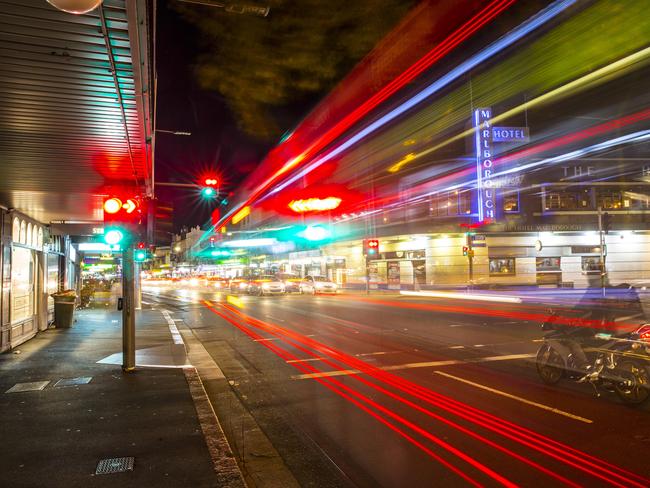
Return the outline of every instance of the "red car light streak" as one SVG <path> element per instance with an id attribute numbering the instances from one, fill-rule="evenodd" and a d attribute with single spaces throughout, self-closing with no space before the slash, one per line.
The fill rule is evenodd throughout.
<path id="1" fill-rule="evenodd" d="M 301 335 L 259 320 L 226 307 L 232 312 L 250 324 L 277 336 L 291 337 L 298 342 L 328 355 L 340 362 L 351 366 L 405 392 L 499 434 L 545 454 L 557 460 L 602 479 L 616 486 L 646 486 L 649 480 L 529 430 L 457 401 L 439 394 L 383 371 L 364 362 L 339 352 Z M 553 472 L 515 454 L 514 457 L 569 485 L 575 484 L 565 479 Z M 383 392 L 396 399 L 411 406 L 410 402 L 354 374 L 355 379 Z M 315 354 L 290 340 L 291 345 L 313 356 Z M 296 358 L 285 351 L 276 351 L 285 361 L 288 356 Z M 232 323 L 234 322 L 209 305 L 211 310 Z M 314 368 L 301 367 L 301 371 L 319 372 Z M 327 361 L 334 368 L 340 369 L 339 365 Z M 418 411 L 428 412 L 415 404 Z M 625 485 L 611 478 L 620 479 Z M 492 441 L 488 441 L 489 445 L 493 445 Z M 349 388 L 344 385 L 339 385 L 344 388 Z"/>
<path id="2" fill-rule="evenodd" d="M 319 152 L 326 147 L 364 116 L 428 68 L 434 63 L 442 58 L 513 4 L 517 0 L 494 0 L 419 60 L 375 94 L 343 118 L 320 138 L 312 144 L 299 155 L 285 163 L 265 181 L 252 191 L 250 196 L 246 201 L 232 209 L 219 224 L 219 228 L 226 224 L 231 215 L 235 213 L 240 209 L 253 203 L 263 192 L 267 190 L 285 174 L 299 165 L 303 165 Z"/>

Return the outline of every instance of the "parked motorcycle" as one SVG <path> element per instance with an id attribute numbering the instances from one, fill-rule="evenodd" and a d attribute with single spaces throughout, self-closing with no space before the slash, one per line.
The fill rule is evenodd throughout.
<path id="1" fill-rule="evenodd" d="M 643 325 L 633 332 L 617 335 L 606 333 L 596 333 L 590 329 L 558 324 L 556 314 L 552 314 L 541 327 L 547 332 L 536 356 L 537 371 L 542 381 L 548 384 L 557 384 L 564 376 L 580 383 L 590 383 L 600 397 L 599 389 L 614 391 L 624 403 L 637 405 L 643 403 L 650 397 L 650 324 Z"/>

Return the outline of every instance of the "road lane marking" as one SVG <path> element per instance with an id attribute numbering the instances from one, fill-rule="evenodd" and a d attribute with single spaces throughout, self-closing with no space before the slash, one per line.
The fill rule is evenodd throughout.
<path id="1" fill-rule="evenodd" d="M 524 359 L 535 357 L 537 354 L 515 354 L 511 355 L 493 356 L 474 359 L 462 360 L 449 360 L 409 363 L 397 365 L 381 366 L 377 366 L 378 369 L 385 371 L 391 371 L 409 369 L 446 366 L 462 364 L 477 363 L 498 361 Z M 296 375 L 291 376 L 291 380 L 298 380 L 357 374 L 363 373 L 359 370 L 355 369 L 349 369 L 347 370 L 338 370 L 325 372 Z"/>
<path id="2" fill-rule="evenodd" d="M 174 319 L 172 319 L 168 311 L 164 310 L 160 312 L 165 318 L 168 324 L 169 329 L 173 339 L 174 344 L 184 344 L 182 337 L 176 326 Z"/>
<path id="3" fill-rule="evenodd" d="M 521 299 L 517 297 L 504 296 L 500 295 L 487 295 L 463 293 L 444 292 L 426 291 L 405 291 L 400 291 L 400 295 L 425 297 L 444 298 L 449 298 L 465 300 L 484 301 L 507 303 L 522 303 Z"/>
<path id="4" fill-rule="evenodd" d="M 434 371 L 434 373 L 484 390 L 508 398 L 545 410 L 582 422 L 591 424 L 594 421 L 564 411 L 517 396 L 497 389 L 493 388 L 459 377 L 440 371 Z"/>
<path id="5" fill-rule="evenodd" d="M 462 349 L 466 347 L 462 345 L 458 345 L 456 346 L 451 346 L 448 348 L 453 349 Z"/>
<path id="6" fill-rule="evenodd" d="M 274 338 L 269 338 L 253 339 L 254 342 L 273 341 L 280 340 L 280 338 L 276 337 L 272 337 Z"/>

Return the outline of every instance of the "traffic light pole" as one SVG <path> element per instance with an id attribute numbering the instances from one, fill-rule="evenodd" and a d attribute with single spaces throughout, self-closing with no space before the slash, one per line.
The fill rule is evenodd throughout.
<path id="1" fill-rule="evenodd" d="M 122 262 L 122 285 L 123 293 L 122 323 L 123 355 L 122 368 L 124 372 L 133 372 L 135 369 L 135 269 L 133 244 L 129 243 L 123 251 Z"/>

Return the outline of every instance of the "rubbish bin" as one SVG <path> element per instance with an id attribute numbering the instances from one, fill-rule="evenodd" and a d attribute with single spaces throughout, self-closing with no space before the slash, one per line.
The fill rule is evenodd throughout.
<path id="1" fill-rule="evenodd" d="M 54 299 L 55 313 L 54 323 L 57 328 L 69 328 L 73 326 L 74 313 L 76 298 L 76 294 L 74 290 L 66 290 L 66 291 L 55 293 L 51 295 Z"/>

